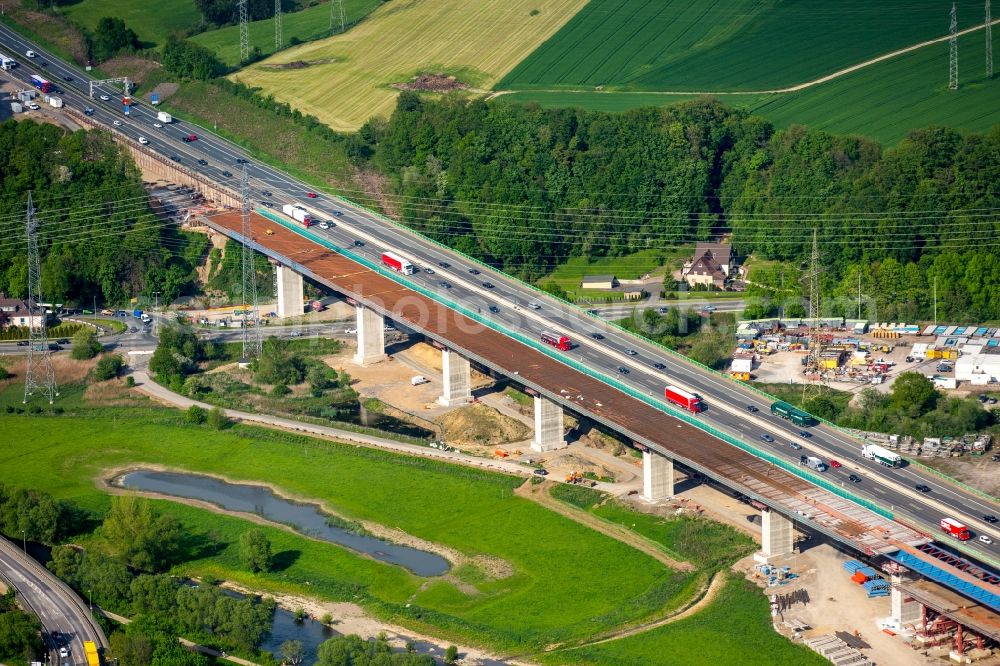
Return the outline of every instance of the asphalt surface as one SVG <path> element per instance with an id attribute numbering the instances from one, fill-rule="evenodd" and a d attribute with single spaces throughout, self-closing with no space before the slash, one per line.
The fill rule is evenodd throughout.
<path id="1" fill-rule="evenodd" d="M 985 514 L 1000 514 L 1000 505 L 910 466 L 892 469 L 861 458 L 859 441 L 826 426 L 813 427 L 809 439 L 799 435 L 801 429 L 769 413 L 770 402 L 729 380 L 703 370 L 644 341 L 612 327 L 599 316 L 552 299 L 513 278 L 459 256 L 380 217 L 325 194 L 308 198 L 314 188 L 268 166 L 252 160 L 248 166 L 255 203 L 269 202 L 277 215 L 283 203 L 298 203 L 337 226 L 327 231 L 312 228 L 339 246 L 377 263 L 383 250 L 396 250 L 419 268 L 412 282 L 498 321 L 503 327 L 537 338 L 543 329 L 569 334 L 577 345 L 566 355 L 659 399 L 667 382 L 701 394 L 708 408 L 700 416 L 705 422 L 747 440 L 759 448 L 796 463 L 802 453 L 843 462 L 843 467 L 826 472 L 832 482 L 851 487 L 851 491 L 893 511 L 899 520 L 938 535 L 937 522 L 946 515 L 966 523 L 974 535 L 987 534 L 1000 543 L 1000 531 L 982 519 Z M 61 88 L 66 105 L 77 108 L 94 107 L 94 119 L 134 139 L 145 137 L 150 148 L 234 191 L 239 191 L 239 159 L 252 159 L 243 150 L 205 129 L 180 120 L 156 129 L 156 110 L 145 101 L 132 108 L 130 117 L 123 116 L 120 95 L 109 88 L 95 91 L 95 100 L 87 98 L 84 75 L 0 25 L 0 40 L 6 53 L 22 64 L 8 74 L 27 82 L 30 73 L 39 73 Z M 1000 560 L 1000 545 L 987 546 L 974 540 L 964 545 L 969 551 Z M 914 490 L 921 483 L 933 488 L 927 495 Z M 28 47 L 40 55 L 36 59 L 23 57 Z M 195 133 L 199 139 L 186 144 L 181 137 Z M 776 440 L 770 444 L 759 439 L 766 432 Z M 858 484 L 847 480 L 852 473 L 862 477 Z M 760 411 L 750 415 L 745 406 L 754 405 Z M 805 447 L 800 451 L 789 446 L 793 441 Z M 102 93 L 111 98 L 105 102 L 96 97 Z M 237 175 L 224 177 L 224 169 Z M 49 66 L 38 68 L 43 58 Z"/>
<path id="2" fill-rule="evenodd" d="M 49 664 L 86 664 L 83 641 L 88 640 L 94 641 L 98 648 L 107 647 L 107 640 L 89 612 L 86 602 L 81 599 L 61 581 L 11 542 L 0 537 L 0 575 L 17 590 L 18 598 L 36 614 L 47 632 L 46 641 L 51 650 Z M 60 659 L 57 648 L 49 637 L 54 630 L 69 638 L 70 657 Z"/>

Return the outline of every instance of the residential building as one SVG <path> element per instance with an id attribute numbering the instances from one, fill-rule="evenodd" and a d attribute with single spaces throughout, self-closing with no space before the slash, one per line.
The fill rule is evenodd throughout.
<path id="1" fill-rule="evenodd" d="M 734 273 L 733 256 L 731 246 L 727 244 L 704 242 L 699 242 L 691 261 L 685 263 L 682 272 L 682 277 L 690 286 L 701 285 L 708 285 L 720 289 L 726 288 L 727 282 Z"/>

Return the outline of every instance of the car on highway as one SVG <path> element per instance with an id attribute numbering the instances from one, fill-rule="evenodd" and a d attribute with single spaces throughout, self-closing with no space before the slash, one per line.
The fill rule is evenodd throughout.
<path id="1" fill-rule="evenodd" d="M 44 61 L 44 60 L 39 63 L 40 67 L 47 68 L 48 66 L 48 65 L 47 61 Z"/>
<path id="2" fill-rule="evenodd" d="M 448 262 L 440 261 L 439 260 L 438 265 L 438 266 L 445 269 L 450 268 L 450 264 Z"/>
<path id="3" fill-rule="evenodd" d="M 49 343 L 47 348 L 51 351 L 60 351 L 64 348 L 62 346 L 56 343 Z"/>
<path id="4" fill-rule="evenodd" d="M 56 341 L 56 343 L 61 345 L 65 345 L 70 344 L 70 340 L 66 338 L 61 338 Z"/>
<path id="5" fill-rule="evenodd" d="M 708 312 L 712 312 L 717 310 L 717 307 L 713 305 L 707 305 L 702 308 L 703 310 Z"/>
<path id="6" fill-rule="evenodd" d="M 354 244 L 355 247 L 362 247 L 365 245 L 364 241 L 360 240 L 355 240 L 353 244 Z"/>
<path id="7" fill-rule="evenodd" d="M 145 145 L 149 144 L 149 140 L 145 137 L 143 136 L 139 136 L 138 139 L 139 143 Z"/>
<path id="8" fill-rule="evenodd" d="M 138 330 L 135 326 L 131 326 L 133 327 L 130 327 L 129 332 L 134 334 L 134 333 L 138 332 Z"/>
<path id="9" fill-rule="evenodd" d="M 748 405 L 747 404 L 746 409 L 749 413 L 755 413 L 759 412 L 759 410 L 756 406 L 752 405 Z"/>
<path id="10" fill-rule="evenodd" d="M 988 514 L 983 516 L 983 520 L 986 522 L 993 524 L 998 522 L 998 520 L 996 516 L 991 514 Z"/>
<path id="11" fill-rule="evenodd" d="M 653 364 L 654 369 L 661 370 L 661 371 L 666 369 L 666 365 L 661 362 L 657 362 Z"/>
<path id="12" fill-rule="evenodd" d="M 111 98 L 107 95 L 103 94 L 99 96 L 99 99 L 102 101 L 109 101 L 110 99 Z"/>
<path id="13" fill-rule="evenodd" d="M 163 126 L 161 123 L 155 122 L 151 125 L 155 128 L 159 129 L 163 127 Z"/>
<path id="14" fill-rule="evenodd" d="M 618 366 L 618 371 L 620 374 L 627 375 L 631 372 L 629 369 L 623 366 Z"/>
<path id="15" fill-rule="evenodd" d="M 273 195 L 272 191 L 267 190 L 263 190 L 262 189 L 261 194 L 266 197 L 272 197 Z"/>
<path id="16" fill-rule="evenodd" d="M 27 50 L 25 53 L 26 56 L 30 58 L 34 58 L 38 56 L 35 52 L 31 50 Z"/>
<path id="17" fill-rule="evenodd" d="M 472 268 L 468 270 L 469 273 L 473 275 L 477 275 L 482 274 L 480 270 L 476 268 Z"/>
<path id="18" fill-rule="evenodd" d="M 60 658 L 68 658 L 69 656 L 69 649 L 64 646 L 59 648 L 59 654 Z"/>
<path id="19" fill-rule="evenodd" d="M 790 442 L 789 444 L 792 449 L 796 450 L 801 450 L 802 446 L 796 442 Z"/>
<path id="20" fill-rule="evenodd" d="M 183 141 L 189 143 L 193 142 L 198 140 L 198 136 L 194 134 L 190 134 L 183 137 L 182 138 Z"/>
<path id="21" fill-rule="evenodd" d="M 426 267 L 423 269 L 426 274 L 431 274 L 431 275 L 435 274 L 435 270 L 429 267 Z"/>
<path id="22" fill-rule="evenodd" d="M 812 437 L 812 433 L 808 432 L 809 431 L 799 430 L 799 435 L 804 438 L 808 439 Z"/>
<path id="23" fill-rule="evenodd" d="M 548 475 L 548 471 L 544 469 L 535 469 L 534 471 L 533 469 L 533 474 L 540 476 L 546 476 Z"/>
<path id="24" fill-rule="evenodd" d="M 326 230 L 330 229 L 330 225 L 326 222 L 320 222 L 318 226 L 319 226 L 320 229 Z"/>
<path id="25" fill-rule="evenodd" d="M 829 463 L 830 467 L 833 468 L 838 468 L 842 467 L 842 464 L 838 461 L 834 459 L 831 459 Z"/>
<path id="26" fill-rule="evenodd" d="M 235 160 L 236 164 L 248 164 L 249 162 L 250 161 L 244 158 L 238 158 Z"/>
<path id="27" fill-rule="evenodd" d="M 325 222 L 332 228 L 336 227 L 337 226 L 334 220 L 330 219 L 327 219 Z"/>
<path id="28" fill-rule="evenodd" d="M 630 356 L 636 356 L 637 354 L 636 350 L 632 349 L 633 348 L 629 348 L 625 350 L 625 353 Z"/>
<path id="29" fill-rule="evenodd" d="M 488 289 L 492 289 L 496 287 L 492 283 L 487 281 L 482 283 L 482 286 Z"/>
<path id="30" fill-rule="evenodd" d="M 198 159 L 198 164 L 203 166 L 207 166 L 208 164 L 207 160 L 202 159 Z"/>
<path id="31" fill-rule="evenodd" d="M 765 433 L 760 435 L 760 439 L 765 442 L 769 443 L 773 443 L 775 441 L 773 437 L 770 435 Z"/>
<path id="32" fill-rule="evenodd" d="M 343 212 L 339 210 L 334 210 L 333 214 L 336 216 L 340 217 L 343 216 Z"/>
<path id="33" fill-rule="evenodd" d="M 985 535 L 980 535 L 977 539 L 982 543 L 988 545 L 992 545 L 993 541 L 992 540 L 989 536 Z"/>
<path id="34" fill-rule="evenodd" d="M 175 155 L 171 155 L 170 158 L 173 161 L 177 162 L 181 162 L 181 158 L 179 156 Z"/>
<path id="35" fill-rule="evenodd" d="M 849 476 L 849 480 L 853 483 L 858 483 L 861 481 L 861 477 L 855 474 L 850 474 Z"/>
<path id="36" fill-rule="evenodd" d="M 591 337 L 596 340 L 601 340 L 606 339 L 604 335 L 598 332 L 593 332 L 595 333 L 591 333 Z"/>
<path id="37" fill-rule="evenodd" d="M 92 116 L 94 114 L 95 110 L 91 107 L 85 107 L 84 110 L 84 114 L 88 116 Z"/>
<path id="38" fill-rule="evenodd" d="M 318 197 L 318 195 L 314 192 L 307 192 L 306 195 L 309 198 L 314 199 Z"/>
<path id="39" fill-rule="evenodd" d="M 442 281 L 438 283 L 442 288 L 446 289 L 450 289 L 452 288 L 452 284 L 450 282 L 446 281 Z"/>
<path id="40" fill-rule="evenodd" d="M 489 311 L 496 314 L 500 312 L 500 308 L 498 306 L 494 305 L 490 305 L 489 307 Z"/>
<path id="41" fill-rule="evenodd" d="M 114 120 L 113 123 L 114 126 L 122 126 L 122 122 L 119 120 Z"/>
<path id="42" fill-rule="evenodd" d="M 223 170 L 221 174 L 225 177 L 232 177 L 233 175 L 232 173 L 227 170 Z"/>
<path id="43" fill-rule="evenodd" d="M 63 75 L 63 80 L 67 82 L 71 82 L 75 79 L 73 77 L 69 75 L 65 75 L 64 77 Z"/>
<path id="44" fill-rule="evenodd" d="M 667 314 L 668 310 L 668 308 L 662 306 L 657 308 L 657 312 L 660 314 Z"/>
<path id="45" fill-rule="evenodd" d="M 532 302 L 528 304 L 529 308 L 533 309 L 534 310 L 539 310 L 541 309 L 541 305 L 535 302 Z"/>
<path id="46" fill-rule="evenodd" d="M 931 492 L 931 488 L 928 485 L 924 484 L 916 484 L 915 487 L 916 490 L 922 493 L 927 493 Z"/>
<path id="47" fill-rule="evenodd" d="M 25 346 L 25 347 L 29 345 L 29 342 L 25 340 L 21 340 L 16 343 L 18 347 L 19 346 Z"/>
<path id="48" fill-rule="evenodd" d="M 28 105 L 30 109 L 35 110 L 39 110 L 41 107 L 36 103 L 33 102 Z"/>

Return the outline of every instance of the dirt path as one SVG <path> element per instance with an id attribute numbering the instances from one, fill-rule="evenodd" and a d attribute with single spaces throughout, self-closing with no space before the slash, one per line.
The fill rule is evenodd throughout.
<path id="1" fill-rule="evenodd" d="M 673 559 L 643 537 L 625 528 L 603 520 L 587 512 L 557 500 L 549 494 L 549 489 L 555 485 L 550 480 L 539 484 L 532 484 L 530 479 L 515 490 L 515 494 L 532 500 L 561 515 L 632 547 L 652 557 L 669 568 L 680 571 L 693 571 L 694 567 L 690 563 Z"/>
<path id="2" fill-rule="evenodd" d="M 647 95 L 756 95 L 790 93 L 816 86 L 841 77 L 877 63 L 935 44 L 947 41 L 951 38 L 949 34 L 941 37 L 922 42 L 878 56 L 815 79 L 789 87 L 754 91 L 697 91 L 685 90 L 663 91 L 626 91 L 596 90 L 592 88 L 562 89 L 539 89 L 532 92 L 561 93 L 603 93 L 620 95 L 629 93 Z M 500 90 L 491 92 L 488 99 L 511 93 L 522 92 L 517 90 Z M 981 24 L 957 32 L 958 37 L 983 29 Z M 1000 19 L 995 19 L 990 25 L 1000 25 Z"/>

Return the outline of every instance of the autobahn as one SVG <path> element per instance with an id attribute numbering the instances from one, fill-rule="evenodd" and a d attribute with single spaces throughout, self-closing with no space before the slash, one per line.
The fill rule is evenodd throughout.
<path id="1" fill-rule="evenodd" d="M 123 116 L 119 92 L 109 89 L 100 91 L 111 99 L 103 101 L 86 97 L 86 78 L 78 71 L 0 25 L 0 42 L 22 65 L 12 73 L 25 82 L 32 69 L 64 88 L 65 103 L 78 109 L 94 107 L 93 119 L 135 140 L 141 135 L 149 140 L 148 147 L 236 192 L 239 188 L 238 178 L 224 176 L 222 171 L 239 172 L 238 159 L 251 159 L 248 166 L 255 202 L 300 203 L 337 226 L 320 234 L 376 263 L 383 250 L 396 249 L 422 269 L 412 281 L 493 320 L 510 331 L 537 339 L 542 329 L 569 333 L 578 345 L 566 356 L 660 401 L 667 382 L 702 394 L 709 408 L 699 416 L 707 423 L 795 464 L 803 453 L 843 462 L 843 467 L 826 472 L 829 479 L 893 512 L 897 519 L 935 534 L 939 518 L 949 516 L 965 522 L 976 535 L 986 534 L 1000 543 L 1000 531 L 982 517 L 1000 513 L 999 504 L 912 465 L 891 469 L 860 457 L 860 442 L 839 430 L 823 425 L 811 429 L 809 438 L 800 434 L 803 430 L 769 413 L 769 399 L 617 328 L 600 317 L 551 298 L 510 277 L 456 253 L 346 201 L 321 194 L 316 200 L 306 197 L 314 188 L 252 158 L 239 147 L 203 128 L 180 120 L 156 129 L 156 110 L 145 103 L 134 106 L 129 117 Z M 968 552 L 996 563 L 998 548 L 973 540 L 961 546 Z M 34 60 L 23 57 L 29 47 L 40 55 Z M 181 137 L 196 133 L 198 140 L 185 144 Z M 923 494 L 914 488 L 924 483 L 932 492 Z M 760 440 L 762 434 L 771 434 L 774 443 Z M 861 482 L 850 483 L 849 474 L 860 476 Z M 44 70 L 37 66 L 43 57 L 49 64 Z M 760 410 L 755 414 L 746 410 L 750 404 Z"/>
<path id="2" fill-rule="evenodd" d="M 107 639 L 81 599 L 61 581 L 11 542 L 0 536 L 0 575 L 16 589 L 19 599 L 39 618 L 49 638 L 55 630 L 69 639 L 70 659 L 59 659 L 57 647 L 51 639 L 47 638 L 47 645 L 52 651 L 49 662 L 53 664 L 61 663 L 86 664 L 83 641 L 94 641 L 99 648 L 107 646 Z"/>

